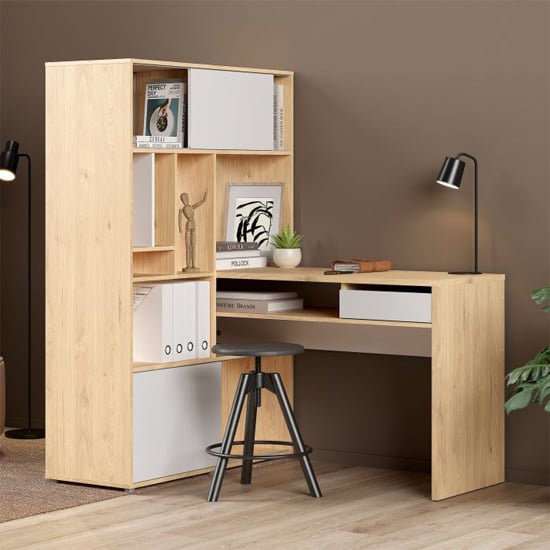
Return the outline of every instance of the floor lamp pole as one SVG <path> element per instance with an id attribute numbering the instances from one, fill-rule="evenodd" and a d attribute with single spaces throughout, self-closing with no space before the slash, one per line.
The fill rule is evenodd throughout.
<path id="1" fill-rule="evenodd" d="M 5 432 L 5 437 L 16 439 L 40 439 L 45 437 L 45 429 L 33 429 L 32 427 L 32 338 L 32 302 L 31 298 L 32 294 L 31 279 L 32 270 L 31 261 L 31 245 L 32 235 L 31 231 L 32 225 L 31 192 L 31 157 L 27 154 L 18 154 L 19 157 L 26 157 L 28 165 L 28 184 L 27 188 L 28 214 L 28 241 L 27 246 L 28 252 L 27 259 L 28 281 L 27 280 L 28 290 L 27 303 L 28 315 L 27 330 L 28 338 L 27 391 L 27 428 L 9 430 Z"/>

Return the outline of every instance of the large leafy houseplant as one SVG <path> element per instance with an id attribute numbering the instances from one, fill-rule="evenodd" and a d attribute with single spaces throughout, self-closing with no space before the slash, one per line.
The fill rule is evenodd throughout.
<path id="1" fill-rule="evenodd" d="M 524 365 L 513 370 L 506 376 L 508 386 L 514 389 L 505 404 L 505 409 L 507 413 L 524 408 L 531 404 L 538 404 L 543 407 L 545 411 L 550 413 L 550 347 L 546 347 Z M 532 298 L 546 312 L 550 312 L 550 286 L 533 291 Z"/>

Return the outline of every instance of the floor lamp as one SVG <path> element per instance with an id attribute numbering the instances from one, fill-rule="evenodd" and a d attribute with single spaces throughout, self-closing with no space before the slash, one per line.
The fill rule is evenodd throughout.
<path id="1" fill-rule="evenodd" d="M 474 163 L 474 270 L 466 272 L 450 272 L 454 274 L 467 274 L 476 275 L 481 274 L 478 269 L 478 166 L 477 159 L 471 155 L 463 152 L 453 157 L 446 157 L 437 179 L 437 183 L 453 189 L 459 189 L 464 171 L 465 163 L 459 159 L 465 157 L 471 159 Z"/>
<path id="2" fill-rule="evenodd" d="M 27 427 L 21 429 L 9 430 L 5 432 L 5 436 L 9 438 L 20 439 L 39 439 L 44 437 L 45 433 L 44 429 L 35 429 L 31 428 L 32 417 L 31 413 L 32 409 L 32 387 L 31 380 L 32 368 L 31 353 L 32 349 L 31 330 L 31 317 L 32 313 L 31 308 L 31 223 L 32 219 L 31 212 L 31 160 L 30 155 L 18 152 L 19 145 L 16 141 L 10 140 L 6 144 L 5 150 L 0 155 L 0 180 L 8 182 L 15 180 L 18 162 L 20 157 L 26 158 L 28 163 L 28 194 L 27 198 L 28 204 L 28 299 L 28 361 L 27 368 L 28 374 L 27 383 L 28 387 L 27 420 Z"/>

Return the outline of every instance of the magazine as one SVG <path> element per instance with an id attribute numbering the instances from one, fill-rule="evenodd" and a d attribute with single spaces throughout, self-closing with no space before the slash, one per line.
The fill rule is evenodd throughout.
<path id="1" fill-rule="evenodd" d="M 176 143 L 182 148 L 185 142 L 186 100 L 186 83 L 179 80 L 152 81 L 146 85 L 144 121 L 143 135 L 150 138 L 151 142 L 160 143 Z M 136 141 L 142 144 L 150 139 L 140 139 L 141 136 L 136 136 Z"/>

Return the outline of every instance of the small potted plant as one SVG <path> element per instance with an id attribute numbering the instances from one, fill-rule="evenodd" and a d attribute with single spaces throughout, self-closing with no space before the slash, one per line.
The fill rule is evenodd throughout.
<path id="1" fill-rule="evenodd" d="M 302 258 L 301 245 L 304 236 L 298 234 L 291 229 L 288 223 L 285 228 L 279 233 L 272 236 L 271 241 L 274 247 L 273 254 L 273 261 L 276 266 L 283 268 L 293 268 L 300 264 Z"/>

